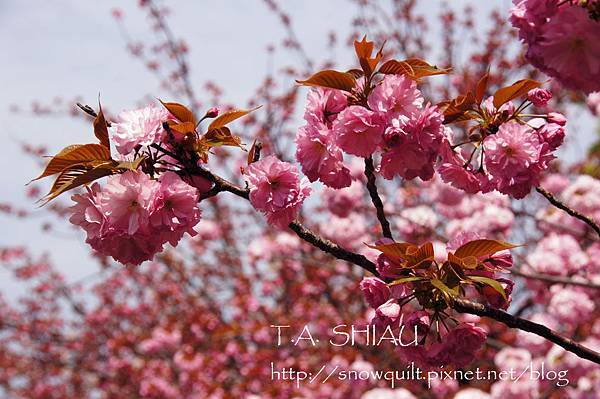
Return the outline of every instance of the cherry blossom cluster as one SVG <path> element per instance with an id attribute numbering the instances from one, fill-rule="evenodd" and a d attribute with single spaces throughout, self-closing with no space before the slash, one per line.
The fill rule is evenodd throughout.
<path id="1" fill-rule="evenodd" d="M 376 311 L 370 323 L 383 329 L 392 329 L 396 336 L 417 337 L 415 345 L 399 346 L 400 354 L 409 362 L 413 362 L 423 368 L 428 369 L 450 366 L 463 367 L 471 363 L 487 338 L 487 332 L 471 323 L 459 321 L 448 313 L 431 295 L 431 289 L 437 289 L 437 283 L 431 287 L 427 286 L 427 276 L 435 275 L 445 267 L 436 262 L 428 263 L 420 261 L 414 268 L 415 274 L 409 276 L 406 261 L 411 256 L 399 257 L 383 252 L 377 257 L 377 270 L 381 278 L 375 277 L 366 277 L 359 283 L 368 303 Z M 448 285 L 453 278 L 465 283 L 470 278 L 483 278 L 486 284 L 477 287 L 460 284 L 464 296 L 476 298 L 494 308 L 507 309 L 510 303 L 514 281 L 501 276 L 512 267 L 513 261 L 509 251 L 502 250 L 490 255 L 482 255 L 472 259 L 476 266 L 464 267 L 460 272 L 454 269 L 455 276 L 448 279 Z M 447 244 L 446 252 L 455 251 L 465 244 L 479 239 L 479 235 L 472 233 L 464 233 L 457 236 Z M 390 239 L 383 239 L 378 243 L 382 249 L 386 245 L 394 245 Z M 445 290 L 450 288 L 441 283 Z M 393 281 L 390 285 L 385 282 Z"/>
<path id="2" fill-rule="evenodd" d="M 566 118 L 559 113 L 551 112 L 525 121 L 520 115 L 527 106 L 532 104 L 538 107 L 545 107 L 552 96 L 546 89 L 533 89 L 528 94 L 528 99 L 517 108 L 511 101 L 498 108 L 494 108 L 492 96 L 483 102 L 481 111 L 493 121 L 499 119 L 501 123 L 493 123 L 488 127 L 472 134 L 466 142 L 453 139 L 444 143 L 441 153 L 441 165 L 437 168 L 442 180 L 469 193 L 488 192 L 495 190 L 518 199 L 525 197 L 533 188 L 539 185 L 544 171 L 548 169 L 550 161 L 555 158 L 554 153 L 564 142 Z"/>
<path id="3" fill-rule="evenodd" d="M 304 118 L 307 124 L 299 129 L 296 138 L 297 148 L 296 157 L 304 172 L 311 181 L 319 180 L 329 187 L 336 188 L 348 187 L 351 183 L 350 171 L 343 163 L 343 153 L 368 158 L 376 152 L 381 153 L 380 174 L 391 181 L 397 175 L 409 180 L 419 177 L 423 180 L 430 180 L 434 173 L 434 164 L 448 131 L 443 125 L 443 117 L 438 108 L 429 104 L 423 105 L 424 99 L 414 80 L 402 75 L 386 75 L 369 93 L 365 104 L 349 104 L 346 95 L 339 90 L 323 88 L 312 89 L 308 95 Z M 364 90 L 363 83 L 359 80 L 357 91 Z"/>
<path id="4" fill-rule="evenodd" d="M 307 178 L 300 178 L 298 169 L 292 164 L 281 161 L 274 156 L 270 155 L 248 166 L 245 176 L 250 192 L 250 201 L 254 208 L 262 212 L 266 215 L 268 222 L 280 228 L 284 228 L 295 219 L 302 204 L 311 192 L 310 184 Z"/>
<path id="5" fill-rule="evenodd" d="M 81 194 L 75 194 L 72 198 L 76 203 L 71 209 L 70 222 L 81 227 L 87 234 L 86 242 L 102 255 L 109 256 L 124 264 L 139 264 L 146 260 L 151 260 L 155 254 L 162 251 L 165 242 L 175 246 L 186 232 L 193 237 L 196 233 L 193 228 L 200 221 L 200 211 L 198 207 L 198 190 L 186 183 L 174 172 L 166 172 L 157 179 L 152 179 L 143 172 L 128 171 L 122 174 L 110 176 L 102 187 L 97 182 Z"/>
<path id="6" fill-rule="evenodd" d="M 514 6 L 511 10 L 510 23 L 519 30 L 519 38 L 528 45 L 526 56 L 528 61 L 543 72 L 556 79 L 565 87 L 583 91 L 587 93 L 600 90 L 600 66 L 597 61 L 600 53 L 600 44 L 597 39 L 600 35 L 600 5 L 597 1 L 557 0 L 513 0 Z"/>

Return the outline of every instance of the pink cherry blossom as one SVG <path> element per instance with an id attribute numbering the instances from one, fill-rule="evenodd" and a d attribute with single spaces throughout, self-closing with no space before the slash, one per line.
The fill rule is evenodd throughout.
<path id="1" fill-rule="evenodd" d="M 303 202 L 310 194 L 311 190 L 308 179 L 304 178 L 300 181 L 298 169 L 291 164 L 278 160 L 274 155 L 270 155 L 248 166 L 245 177 L 250 189 L 250 201 L 256 209 L 265 213 L 269 222 L 280 228 L 284 227 L 294 220 Z"/>
<path id="2" fill-rule="evenodd" d="M 369 95 L 368 100 L 368 104 L 371 110 L 383 114 L 389 120 L 401 116 L 409 116 L 422 107 L 424 100 L 415 82 L 404 75 L 386 75 L 382 81 Z"/>
<path id="3" fill-rule="evenodd" d="M 99 194 L 99 202 L 111 226 L 114 228 L 126 231 L 130 235 L 134 235 L 139 229 L 143 232 L 148 232 L 150 214 L 154 199 L 160 189 L 160 183 L 151 179 L 144 173 L 128 171 L 120 175 L 110 178 Z"/>
<path id="4" fill-rule="evenodd" d="M 499 131 L 485 140 L 484 147 L 486 152 L 485 165 L 488 171 L 492 176 L 492 182 L 498 191 L 512 196 L 518 199 L 522 198 L 528 194 L 532 187 L 539 185 L 541 172 L 547 168 L 547 163 L 552 157 L 543 146 L 535 132 L 530 127 L 513 122 L 509 122 L 501 125 Z"/>
<path id="5" fill-rule="evenodd" d="M 470 323 L 462 323 L 450 331 L 444 342 L 446 346 L 450 348 L 452 365 L 453 364 L 458 367 L 463 367 L 472 362 L 475 356 L 475 354 L 483 345 L 487 338 L 487 334 L 485 330 Z"/>
<path id="6" fill-rule="evenodd" d="M 346 153 L 366 158 L 371 156 L 381 142 L 384 125 L 378 114 L 363 107 L 354 105 L 348 107 L 341 112 L 333 124 L 333 129 L 336 144 Z"/>
<path id="7" fill-rule="evenodd" d="M 384 281 L 376 277 L 365 277 L 360 283 L 360 288 L 370 306 L 376 309 L 384 303 L 389 299 L 391 295 L 391 291 Z"/>
<path id="8" fill-rule="evenodd" d="M 382 157 L 380 170 L 385 179 L 392 179 L 395 175 L 399 175 L 406 179 L 413 179 L 418 176 L 423 180 L 428 180 L 432 178 L 434 173 L 433 167 L 441 146 L 446 138 L 446 128 L 442 125 L 443 117 L 437 108 L 428 104 L 423 110 L 412 114 L 409 118 L 393 119 L 389 128 L 385 131 Z"/>
<path id="9" fill-rule="evenodd" d="M 546 106 L 552 97 L 552 93 L 548 90 L 540 88 L 531 89 L 527 94 L 528 99 L 537 107 L 542 107 Z"/>
<path id="10" fill-rule="evenodd" d="M 586 102 L 589 108 L 594 115 L 599 116 L 600 114 L 600 91 L 598 91 L 589 94 Z"/>
<path id="11" fill-rule="evenodd" d="M 148 146 L 159 142 L 163 138 L 164 130 L 162 127 L 162 123 L 169 119 L 169 112 L 164 108 L 150 105 L 140 109 L 123 111 L 117 117 L 116 122 L 111 125 L 112 139 L 118 152 L 124 155 L 131 154 L 136 146 Z"/>
<path id="12" fill-rule="evenodd" d="M 324 124 L 309 124 L 298 129 L 295 141 L 297 146 L 296 151 L 296 159 L 300 164 L 303 172 L 308 178 L 312 182 L 320 180 L 327 186 L 338 189 L 351 185 L 351 178 L 349 169 L 343 163 L 343 155 L 341 151 L 333 141 L 332 133 Z"/>
<path id="13" fill-rule="evenodd" d="M 200 219 L 200 211 L 197 205 L 198 201 L 198 193 L 196 189 L 186 183 L 174 172 L 166 172 L 160 176 L 158 181 L 161 183 L 160 190 L 155 199 L 150 219 L 153 225 L 160 228 L 165 233 L 165 240 L 169 242 L 175 246 L 183 234 L 187 232 L 193 237 L 196 233 L 193 229 Z"/>
<path id="14" fill-rule="evenodd" d="M 520 37 L 528 46 L 526 58 L 535 66 L 545 73 L 553 77 L 564 86 L 576 90 L 582 90 L 587 93 L 600 90 L 600 62 L 597 57 L 600 52 L 600 43 L 596 39 L 600 33 L 600 25 L 592 19 L 586 9 L 570 2 L 561 2 L 559 7 L 556 1 L 535 0 L 537 1 L 519 1 L 511 11 L 511 23 L 520 30 Z"/>
<path id="15" fill-rule="evenodd" d="M 308 122 L 309 125 L 316 125 L 323 124 L 330 128 L 337 116 L 347 105 L 347 99 L 343 92 L 339 90 L 323 88 L 320 87 L 311 89 L 307 95 L 306 107 L 304 115 L 304 119 Z"/>

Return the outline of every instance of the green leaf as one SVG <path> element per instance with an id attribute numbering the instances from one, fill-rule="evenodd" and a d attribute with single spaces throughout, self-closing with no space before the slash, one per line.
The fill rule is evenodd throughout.
<path id="1" fill-rule="evenodd" d="M 501 294 L 505 301 L 508 301 L 507 296 L 504 289 L 501 284 L 497 281 L 493 279 L 487 277 L 479 276 L 470 276 L 469 279 L 470 280 L 480 283 L 485 284 L 491 287 Z"/>
<path id="2" fill-rule="evenodd" d="M 393 286 L 406 283 L 425 280 L 428 278 L 424 277 L 416 276 L 410 276 L 412 277 L 407 277 L 398 279 L 388 284 L 389 287 Z"/>
<path id="3" fill-rule="evenodd" d="M 457 289 L 452 289 L 445 284 L 445 283 L 438 279 L 435 278 L 430 280 L 430 281 L 433 286 L 447 295 L 452 298 L 457 297 L 459 294 Z"/>

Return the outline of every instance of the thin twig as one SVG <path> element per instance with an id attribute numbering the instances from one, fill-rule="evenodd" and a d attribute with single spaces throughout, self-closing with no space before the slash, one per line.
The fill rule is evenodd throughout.
<path id="1" fill-rule="evenodd" d="M 514 316 L 502 310 L 493 308 L 463 299 L 458 298 L 454 300 L 453 308 L 459 312 L 473 314 L 490 318 L 503 323 L 509 327 L 514 328 L 533 333 L 546 339 L 558 345 L 582 358 L 589 360 L 600 365 L 600 353 L 592 350 L 574 341 L 559 334 L 545 326 L 531 321 Z"/>
<path id="2" fill-rule="evenodd" d="M 559 200 L 546 190 L 541 187 L 536 187 L 536 191 L 544 196 L 551 204 L 560 209 L 564 211 L 568 214 L 582 221 L 592 228 L 600 237 L 600 227 L 589 217 L 569 207 L 565 204 Z"/>
<path id="3" fill-rule="evenodd" d="M 364 172 L 367 179 L 367 188 L 369 192 L 372 202 L 376 209 L 377 217 L 379 221 L 382 228 L 382 233 L 384 237 L 388 238 L 393 240 L 393 236 L 391 230 L 390 225 L 385 215 L 384 208 L 382 201 L 378 193 L 376 182 L 376 178 L 374 172 L 374 166 L 372 157 L 370 157 L 365 159 L 365 168 Z"/>
<path id="4" fill-rule="evenodd" d="M 511 274 L 524 278 L 538 280 L 550 283 L 572 285 L 579 286 L 592 289 L 600 289 L 600 285 L 594 283 L 589 281 L 581 281 L 575 280 L 571 278 L 566 277 L 549 275 L 545 274 L 531 273 L 525 273 L 515 269 L 511 270 Z"/>
<path id="5" fill-rule="evenodd" d="M 509 327 L 533 333 L 546 339 L 583 358 L 600 364 L 600 354 L 576 342 L 557 333 L 545 326 L 510 314 L 502 310 L 496 309 L 461 298 L 455 298 L 452 305 L 455 310 L 462 313 L 467 313 L 490 318 L 503 323 Z M 360 267 L 379 277 L 375 264 L 365 257 L 347 250 L 309 230 L 297 221 L 290 223 L 289 227 L 302 239 L 325 252 L 330 254 L 339 259 L 347 261 Z M 249 200 L 249 191 L 215 175 L 205 168 L 199 167 L 193 171 L 215 183 L 216 192 L 226 191 Z"/>

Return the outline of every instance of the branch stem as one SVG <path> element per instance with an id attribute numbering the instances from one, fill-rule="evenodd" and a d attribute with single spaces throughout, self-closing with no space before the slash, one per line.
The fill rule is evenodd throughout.
<path id="1" fill-rule="evenodd" d="M 393 236 L 391 230 L 389 222 L 385 216 L 384 207 L 383 203 L 379 195 L 376 183 L 376 177 L 374 173 L 374 166 L 372 157 L 368 157 L 370 158 L 365 158 L 365 168 L 364 172 L 367 179 L 367 187 L 373 204 L 376 209 L 376 213 L 382 229 L 382 233 L 384 237 L 388 238 L 393 240 Z"/>
<path id="2" fill-rule="evenodd" d="M 452 308 L 459 312 L 472 314 L 482 317 L 488 317 L 504 324 L 511 328 L 515 328 L 535 334 L 556 344 L 584 359 L 600 364 L 600 354 L 568 338 L 563 336 L 543 325 L 512 315 L 507 312 L 461 298 L 454 298 Z M 315 233 L 295 220 L 289 226 L 298 236 L 305 241 L 338 259 L 349 262 L 358 266 L 378 277 L 380 276 L 374 263 L 362 255 L 347 250 Z M 197 167 L 192 171 L 214 183 L 213 195 L 225 191 L 230 192 L 244 199 L 249 199 L 249 189 L 243 188 L 215 175 L 210 171 L 202 167 Z"/>
<path id="3" fill-rule="evenodd" d="M 600 236 L 600 226 L 594 222 L 591 218 L 569 207 L 555 197 L 548 191 L 541 187 L 536 187 L 536 191 L 542 195 L 554 206 L 564 211 L 571 216 L 576 218 L 585 223 L 590 227 Z"/>

